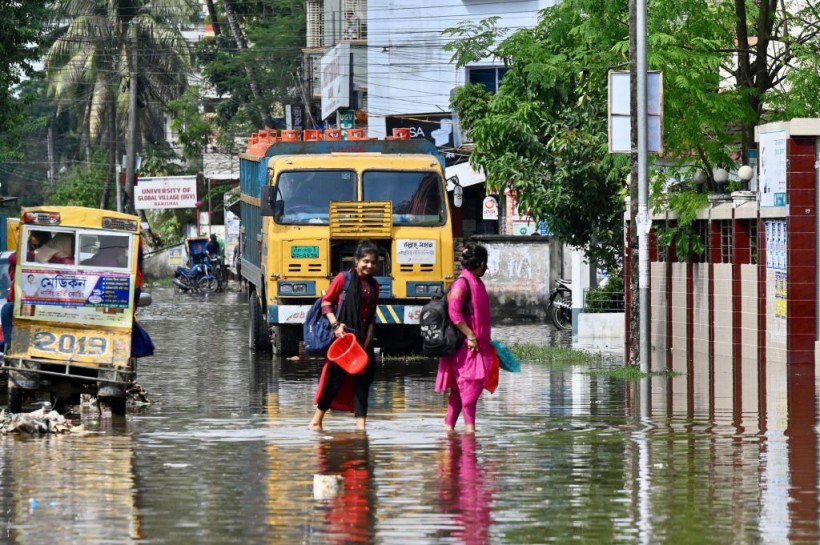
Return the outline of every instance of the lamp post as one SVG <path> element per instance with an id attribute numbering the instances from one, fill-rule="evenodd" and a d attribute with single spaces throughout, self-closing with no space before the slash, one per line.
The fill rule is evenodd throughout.
<path id="1" fill-rule="evenodd" d="M 738 170 L 737 174 L 741 181 L 741 188 L 744 192 L 749 190 L 749 184 L 754 175 L 754 171 L 752 167 L 748 165 L 742 165 Z"/>
<path id="2" fill-rule="evenodd" d="M 725 193 L 725 185 L 728 180 L 729 174 L 727 170 L 722 168 L 718 168 L 713 171 L 713 176 L 716 186 L 716 190 L 720 193 Z"/>

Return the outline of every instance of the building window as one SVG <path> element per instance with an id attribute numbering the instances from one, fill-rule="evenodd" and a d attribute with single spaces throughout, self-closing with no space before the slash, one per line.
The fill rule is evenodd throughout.
<path id="1" fill-rule="evenodd" d="M 732 263 L 733 241 L 732 225 L 730 220 L 720 220 L 721 252 L 721 263 Z"/>
<path id="2" fill-rule="evenodd" d="M 509 69 L 507 68 L 473 68 L 468 70 L 468 83 L 475 84 L 482 84 L 487 91 L 493 93 L 497 93 L 501 81 Z"/>

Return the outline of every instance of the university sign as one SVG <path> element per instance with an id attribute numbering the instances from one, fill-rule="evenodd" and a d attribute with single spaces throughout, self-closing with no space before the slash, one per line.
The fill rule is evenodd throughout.
<path id="1" fill-rule="evenodd" d="M 195 176 L 170 176 L 166 177 L 140 177 L 138 183 L 134 187 L 135 209 L 141 210 L 152 209 L 196 208 L 197 194 Z"/>

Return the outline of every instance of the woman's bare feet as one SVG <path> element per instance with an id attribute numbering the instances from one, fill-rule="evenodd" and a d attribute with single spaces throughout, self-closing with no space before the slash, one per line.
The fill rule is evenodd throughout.
<path id="1" fill-rule="evenodd" d="M 465 425 L 465 433 L 470 434 L 474 434 L 475 432 L 475 425 Z"/>
<path id="2" fill-rule="evenodd" d="M 309 424 L 308 429 L 312 431 L 323 431 L 323 419 L 325 412 L 317 409 L 314 415 Z"/>
<path id="3" fill-rule="evenodd" d="M 359 431 L 364 431 L 366 428 L 366 417 L 357 417 L 356 420 L 356 429 Z"/>
<path id="4" fill-rule="evenodd" d="M 454 426 L 452 426 L 445 424 L 444 427 L 445 431 L 449 432 L 453 432 L 454 430 Z"/>

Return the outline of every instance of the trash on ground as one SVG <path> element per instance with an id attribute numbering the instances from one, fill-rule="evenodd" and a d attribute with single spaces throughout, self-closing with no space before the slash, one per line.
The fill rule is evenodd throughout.
<path id="1" fill-rule="evenodd" d="M 14 414 L 8 413 L 4 410 L 0 411 L 0 433 L 6 434 L 16 432 L 24 432 L 32 434 L 43 433 L 56 433 L 58 434 L 75 431 L 81 431 L 82 426 L 75 426 L 61 414 L 51 409 L 50 404 L 46 404 L 49 405 L 28 413 L 24 413 Z"/>

